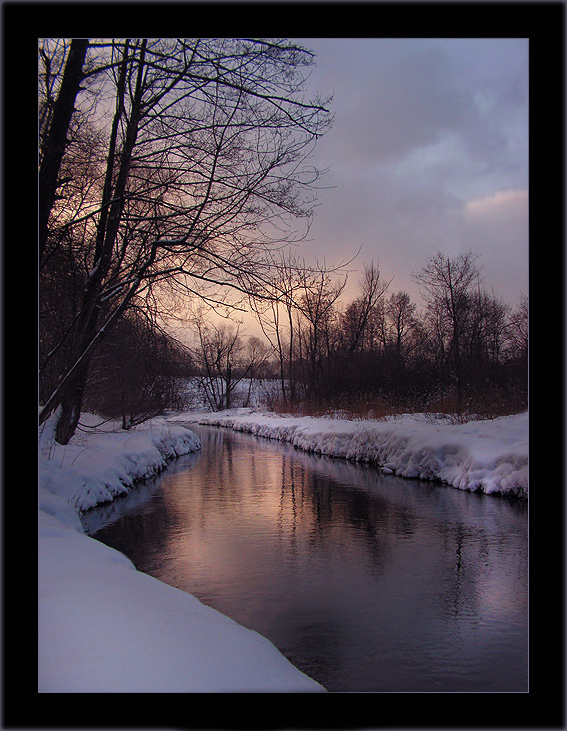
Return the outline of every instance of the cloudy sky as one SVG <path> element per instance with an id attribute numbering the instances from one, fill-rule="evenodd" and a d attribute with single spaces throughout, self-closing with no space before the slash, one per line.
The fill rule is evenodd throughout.
<path id="1" fill-rule="evenodd" d="M 394 278 L 389 291 L 405 290 L 421 305 L 419 292 L 410 275 L 425 265 L 428 255 L 439 249 L 452 257 L 470 250 L 479 255 L 484 287 L 515 305 L 521 293 L 528 293 L 528 39 L 426 39 L 292 38 L 318 55 L 307 89 L 333 95 L 331 108 L 335 116 L 334 126 L 317 145 L 313 162 L 319 167 L 330 169 L 323 182 L 332 189 L 321 191 L 309 243 L 302 251 L 332 264 L 352 256 L 363 246 L 356 265 L 362 271 L 362 262 L 378 261 L 384 279 Z M 355 296 L 360 273 L 350 274 L 347 296 Z"/>

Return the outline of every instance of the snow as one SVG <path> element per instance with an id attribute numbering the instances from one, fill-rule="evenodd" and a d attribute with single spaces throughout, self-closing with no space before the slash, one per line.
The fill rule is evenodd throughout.
<path id="1" fill-rule="evenodd" d="M 294 417 L 239 409 L 228 412 L 193 414 L 190 419 L 184 414 L 174 417 L 174 421 L 186 423 L 191 420 L 199 423 L 221 426 L 267 438 L 290 442 L 299 449 L 318 454 L 374 464 L 385 472 L 408 478 L 441 482 L 456 488 L 490 494 L 496 493 L 523 498 L 528 498 L 529 412 L 490 420 L 474 420 L 459 424 L 444 415 L 408 414 L 377 420 L 357 421 L 324 417 Z"/>
<path id="2" fill-rule="evenodd" d="M 44 693 L 75 692 L 317 692 L 325 689 L 292 665 L 270 641 L 199 602 L 195 597 L 136 570 L 129 558 L 85 534 L 77 512 L 127 492 L 135 482 L 161 470 L 171 458 L 200 448 L 199 438 L 188 429 L 159 418 L 126 433 L 114 423 L 92 428 L 101 418 L 91 415 L 81 416 L 82 429 L 65 448 L 53 441 L 53 419 L 44 425 L 39 434 L 38 603 L 38 691 Z"/>
<path id="3" fill-rule="evenodd" d="M 224 413 L 186 412 L 155 419 L 128 431 L 93 414 L 82 414 L 79 430 L 67 446 L 58 445 L 53 438 L 54 419 L 40 426 L 38 444 L 39 483 L 38 504 L 39 565 L 38 646 L 39 692 L 318 692 L 326 689 L 294 667 L 268 640 L 199 602 L 195 597 L 136 570 L 128 558 L 85 534 L 78 513 L 129 491 L 137 483 L 164 469 L 170 459 L 200 449 L 200 440 L 190 428 L 191 423 L 211 424 L 293 443 L 300 450 L 374 464 L 384 471 L 411 478 L 441 481 L 455 488 L 528 497 L 528 413 L 496 419 L 455 424 L 448 417 L 414 414 L 378 420 L 354 421 L 337 418 L 282 416 L 249 409 L 237 409 Z"/>
<path id="4" fill-rule="evenodd" d="M 200 441 L 194 433 L 179 425 L 169 423 L 163 418 L 157 418 L 147 422 L 141 427 L 125 431 L 121 429 L 118 422 L 104 422 L 101 417 L 91 414 L 82 414 L 77 432 L 69 444 L 65 446 L 57 444 L 54 439 L 55 416 L 39 428 L 39 467 L 41 487 L 65 498 L 79 510 L 83 511 L 127 492 L 136 481 L 144 480 L 163 470 L 169 460 L 177 456 L 200 449 Z"/>

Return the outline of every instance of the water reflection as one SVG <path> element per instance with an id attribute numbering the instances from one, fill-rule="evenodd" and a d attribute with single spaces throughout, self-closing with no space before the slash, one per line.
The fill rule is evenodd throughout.
<path id="1" fill-rule="evenodd" d="M 523 504 L 384 475 L 369 467 L 304 453 L 289 446 L 215 428 L 198 428 L 204 449 L 176 462 L 165 474 L 114 505 L 86 513 L 85 524 L 96 537 L 127 554 L 138 568 L 191 593 L 243 624 L 267 636 L 292 662 L 333 691 L 527 691 L 527 514 Z"/>

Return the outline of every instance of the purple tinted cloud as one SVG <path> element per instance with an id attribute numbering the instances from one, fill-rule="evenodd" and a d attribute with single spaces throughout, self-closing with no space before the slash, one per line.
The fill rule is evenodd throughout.
<path id="1" fill-rule="evenodd" d="M 351 256 L 363 245 L 359 262 L 379 259 L 385 278 L 395 277 L 392 288 L 405 289 L 418 298 L 410 273 L 424 264 L 428 255 L 439 248 L 449 253 L 470 249 L 479 254 L 486 285 L 512 302 L 527 289 L 528 253 L 527 207 L 528 165 L 528 39 L 298 39 L 317 53 L 317 66 L 309 80 L 309 89 L 334 94 L 335 127 L 317 144 L 314 161 L 322 167 L 331 166 L 325 183 L 335 188 L 321 193 L 307 253 L 332 261 Z M 499 212 L 474 202 L 498 196 Z M 514 260 L 514 280 L 502 262 Z"/>

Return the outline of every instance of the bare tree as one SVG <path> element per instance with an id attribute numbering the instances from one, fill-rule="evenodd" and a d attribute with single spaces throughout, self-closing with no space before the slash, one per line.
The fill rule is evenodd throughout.
<path id="1" fill-rule="evenodd" d="M 56 199 L 57 188 L 61 185 L 59 174 L 63 158 L 68 142 L 67 138 L 75 103 L 83 76 L 83 70 L 88 44 L 88 39 L 73 39 L 66 59 L 65 68 L 57 97 L 53 98 L 54 79 L 59 75 L 53 68 L 54 53 L 49 55 L 44 44 L 40 48 L 40 54 L 44 64 L 43 73 L 43 87 L 45 91 L 43 103 L 40 107 L 40 131 L 43 126 L 42 155 L 38 179 L 39 197 L 39 251 L 40 261 L 43 256 L 48 234 L 48 219 Z"/>
<path id="2" fill-rule="evenodd" d="M 522 294 L 515 309 L 511 313 L 509 319 L 509 334 L 511 349 L 511 353 L 513 358 L 523 361 L 527 364 L 529 343 L 529 301 L 527 295 Z"/>
<path id="3" fill-rule="evenodd" d="M 380 272 L 373 260 L 369 265 L 364 265 L 364 274 L 360 284 L 361 294 L 349 306 L 345 312 L 343 325 L 343 329 L 346 339 L 346 350 L 351 356 L 359 347 L 363 347 L 367 326 L 378 303 L 389 287 L 391 280 L 387 282 L 380 279 Z"/>
<path id="4" fill-rule="evenodd" d="M 119 322 L 93 357 L 86 386 L 85 401 L 86 408 L 107 417 L 122 419 L 122 428 L 126 430 L 151 418 L 162 414 L 169 410 L 182 408 L 185 402 L 183 373 L 189 360 L 188 354 L 182 351 L 181 346 L 165 333 L 160 332 L 139 313 L 132 311 Z"/>
<path id="5" fill-rule="evenodd" d="M 68 358 L 58 377 L 58 385 L 45 402 L 40 421 L 60 406 L 56 439 L 65 444 L 73 434 L 81 407 L 90 358 L 106 334 L 133 303 L 155 302 L 166 292 L 202 297 L 215 302 L 225 298 L 229 290 L 245 296 L 259 293 L 270 265 L 270 249 L 295 235 L 289 223 L 303 217 L 308 223 L 314 201 L 313 187 L 320 173 L 306 164 L 314 141 L 326 130 L 331 118 L 320 99 L 308 103 L 302 98 L 303 68 L 312 63 L 312 54 L 298 46 L 278 40 L 198 39 L 127 39 L 89 45 L 99 53 L 106 48 L 107 64 L 99 64 L 107 90 L 113 89 L 114 108 L 99 104 L 99 129 L 107 131 L 107 154 L 99 205 L 86 207 L 84 215 L 61 216 L 55 235 L 81 230 L 74 256 L 81 264 L 84 283 L 82 297 L 66 335 Z"/>
<path id="6" fill-rule="evenodd" d="M 391 330 L 391 335 L 394 345 L 396 355 L 399 359 L 402 354 L 402 350 L 406 350 L 406 345 L 410 334 L 415 331 L 417 323 L 416 314 L 416 305 L 412 303 L 409 294 L 403 290 L 396 293 L 392 293 L 386 304 L 386 312 Z"/>
<path id="7" fill-rule="evenodd" d="M 484 363 L 489 367 L 497 367 L 502 360 L 508 338 L 509 318 L 509 307 L 498 297 L 493 293 L 489 293 L 479 288 L 471 297 L 471 312 L 469 320 L 467 354 L 473 368 L 479 371 Z"/>
<path id="8" fill-rule="evenodd" d="M 305 287 L 309 272 L 314 273 L 292 251 L 279 252 L 279 257 L 275 259 L 270 274 L 270 279 L 265 288 L 266 298 L 250 298 L 250 305 L 278 363 L 281 398 L 284 406 L 295 403 L 297 396 L 296 350 L 297 336 L 297 321 L 301 316 L 301 298 L 305 291 Z"/>
<path id="9" fill-rule="evenodd" d="M 425 267 L 413 275 L 414 280 L 420 285 L 422 294 L 428 305 L 429 312 L 437 327 L 437 332 L 441 337 L 442 346 L 449 357 L 449 364 L 452 370 L 457 396 L 457 409 L 461 411 L 463 392 L 462 348 L 466 328 L 471 309 L 471 297 L 478 282 L 480 274 L 476 264 L 477 256 L 470 252 L 451 258 L 438 251 L 434 256 L 430 256 Z"/>
<path id="10" fill-rule="evenodd" d="M 226 326 L 215 327 L 206 325 L 200 321 L 196 321 L 199 343 L 193 351 L 193 359 L 200 372 L 200 384 L 205 394 L 207 402 L 213 411 L 219 411 L 229 406 L 232 391 L 234 387 L 232 380 L 232 371 L 238 334 L 238 330 L 234 328 L 229 330 Z"/>
<path id="11" fill-rule="evenodd" d="M 234 396 L 238 386 L 244 379 L 249 381 L 247 397 L 242 405 L 247 405 L 250 398 L 253 380 L 267 359 L 267 349 L 258 338 L 249 338 L 246 343 L 239 332 L 239 326 L 229 325 L 225 323 L 218 324 L 207 322 L 202 310 L 193 320 L 198 342 L 192 349 L 193 361 L 199 372 L 198 379 L 208 404 L 213 411 L 218 411 L 231 408 L 234 403 Z"/>
<path id="12" fill-rule="evenodd" d="M 324 364 L 330 367 L 331 345 L 331 334 L 333 321 L 337 314 L 335 306 L 341 295 L 346 285 L 346 277 L 340 281 L 334 281 L 324 266 L 320 266 L 318 270 L 305 276 L 303 283 L 304 292 L 300 299 L 301 313 L 306 325 L 303 331 L 303 345 L 306 359 L 308 364 L 307 383 L 307 394 L 309 398 L 317 400 L 322 396 L 322 383 Z"/>

